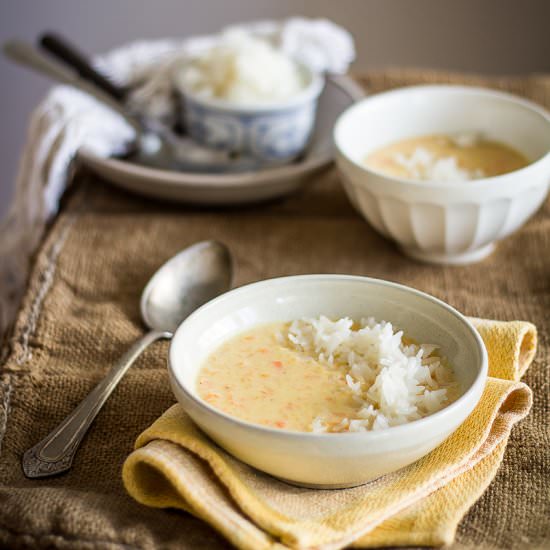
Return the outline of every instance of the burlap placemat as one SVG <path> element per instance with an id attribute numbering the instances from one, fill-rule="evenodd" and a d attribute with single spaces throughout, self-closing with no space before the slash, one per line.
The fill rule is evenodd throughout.
<path id="1" fill-rule="evenodd" d="M 526 319 L 539 326 L 540 350 L 525 379 L 535 393 L 532 414 L 514 429 L 501 468 L 493 484 L 463 520 L 453 548 L 544 548 L 550 542 L 548 483 L 550 478 L 548 369 L 550 344 L 547 332 L 550 307 L 550 202 L 517 233 L 498 245 L 497 252 L 480 264 L 464 267 L 438 267 L 419 264 L 403 257 L 392 244 L 380 237 L 353 211 L 331 171 L 299 194 L 267 205 L 227 210 L 197 209 L 137 198 L 117 190 L 86 174 L 76 179 L 74 190 L 40 250 L 0 377 L 0 544 L 4 547 L 117 548 L 215 548 L 227 545 L 214 531 L 190 515 L 146 508 L 135 503 L 124 491 L 120 477 L 121 464 L 132 449 L 135 437 L 174 402 L 167 380 L 165 365 L 166 343 L 155 344 L 128 373 L 99 416 L 79 452 L 74 467 L 68 475 L 39 481 L 26 480 L 20 468 L 20 454 L 44 435 L 80 401 L 130 343 L 142 333 L 138 305 L 141 289 L 154 270 L 173 253 L 198 240 L 212 238 L 224 241 L 236 256 L 236 285 L 272 276 L 317 272 L 337 272 L 380 277 L 411 285 L 445 300 L 468 315 L 498 319 Z M 388 72 L 369 75 L 365 80 L 372 91 L 419 82 L 466 82 L 493 86 L 525 95 L 549 107 L 550 103 L 550 77 L 489 80 L 426 72 Z"/>

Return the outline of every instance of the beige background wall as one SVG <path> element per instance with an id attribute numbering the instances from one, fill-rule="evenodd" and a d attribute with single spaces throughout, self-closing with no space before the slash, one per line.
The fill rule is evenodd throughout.
<path id="1" fill-rule="evenodd" d="M 419 66 L 501 74 L 533 72 L 550 72 L 550 0 L 201 0 L 0 0 L 0 42 L 12 36 L 33 40 L 44 29 L 54 29 L 60 31 L 89 52 L 101 52 L 129 40 L 170 36 L 185 36 L 196 33 L 212 32 L 229 23 L 264 18 L 282 18 L 297 14 L 314 17 L 328 17 L 349 29 L 355 36 L 358 53 L 356 70 L 386 66 Z M 24 140 L 27 116 L 49 87 L 49 82 L 10 64 L 1 58 L 0 67 L 0 217 L 5 212 L 12 190 L 18 155 Z"/>

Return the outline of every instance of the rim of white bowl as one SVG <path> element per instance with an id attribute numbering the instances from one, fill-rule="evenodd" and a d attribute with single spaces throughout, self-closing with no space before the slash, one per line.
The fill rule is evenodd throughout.
<path id="1" fill-rule="evenodd" d="M 229 291 L 211 300 L 199 308 L 183 321 L 177 329 L 171 341 L 168 356 L 168 369 L 172 379 L 190 400 L 199 406 L 229 422 L 245 428 L 252 429 L 283 437 L 295 438 L 324 439 L 338 441 L 342 438 L 357 438 L 384 439 L 395 436 L 407 431 L 413 431 L 425 429 L 431 424 L 451 415 L 456 409 L 460 409 L 472 394 L 479 392 L 479 396 L 469 413 L 477 406 L 488 376 L 488 357 L 485 345 L 479 333 L 464 315 L 448 304 L 431 295 L 407 286 L 382 279 L 361 276 L 334 274 L 309 274 L 278 277 L 247 284 Z M 174 343 L 178 337 L 178 333 L 185 329 L 185 325 L 191 323 L 194 317 L 199 315 L 206 309 L 215 308 L 217 304 L 231 296 L 245 293 L 251 289 L 269 284 L 282 284 L 292 281 L 312 280 L 343 281 L 362 283 L 367 282 L 391 287 L 414 294 L 433 303 L 449 312 L 467 327 L 474 338 L 481 358 L 481 366 L 472 384 L 460 397 L 442 409 L 425 417 L 403 424 L 382 429 L 363 432 L 324 433 L 304 432 L 275 428 L 243 420 L 226 413 L 210 405 L 192 393 L 180 379 L 174 367 L 176 360 L 174 356 Z"/>
<path id="2" fill-rule="evenodd" d="M 215 98 L 206 98 L 198 95 L 181 84 L 179 76 L 176 76 L 175 80 L 176 88 L 185 102 L 186 97 L 191 101 L 207 108 L 226 112 L 250 114 L 277 112 L 287 110 L 308 102 L 318 97 L 323 89 L 325 83 L 325 79 L 323 75 L 312 70 L 303 64 L 297 63 L 306 76 L 310 80 L 307 86 L 303 90 L 287 99 L 279 101 L 248 105 L 239 104 L 226 100 Z"/>
<path id="3" fill-rule="evenodd" d="M 465 184 L 475 183 L 475 190 L 479 190 L 479 186 L 491 186 L 501 183 L 503 179 L 511 175 L 524 173 L 544 162 L 550 157 L 550 151 L 519 169 L 495 176 L 466 181 L 450 182 L 431 180 L 418 180 L 390 175 L 382 171 L 372 169 L 366 165 L 355 161 L 347 154 L 339 142 L 338 136 L 341 127 L 345 124 L 348 117 L 353 116 L 353 112 L 361 107 L 364 103 L 393 95 L 407 94 L 414 91 L 423 90 L 455 91 L 475 95 L 481 95 L 501 99 L 520 106 L 542 117 L 547 123 L 550 130 L 550 112 L 543 107 L 531 101 L 506 92 L 475 86 L 439 84 L 431 84 L 429 85 L 417 85 L 404 87 L 371 95 L 355 103 L 349 107 L 338 117 L 333 130 L 333 140 L 337 153 L 356 167 L 366 172 L 396 183 L 406 185 L 413 185 L 419 188 L 463 188 Z M 525 179 L 526 184 L 530 183 Z"/>

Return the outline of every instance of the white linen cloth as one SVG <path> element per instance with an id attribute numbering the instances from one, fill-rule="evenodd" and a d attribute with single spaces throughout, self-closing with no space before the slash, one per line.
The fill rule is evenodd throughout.
<path id="1" fill-rule="evenodd" d="M 86 94 L 68 86 L 55 86 L 32 114 L 26 143 L 22 154 L 13 203 L 8 215 L 0 225 L 0 336 L 6 331 L 16 314 L 27 278 L 29 259 L 39 243 L 45 226 L 57 211 L 59 201 L 69 181 L 72 161 L 80 147 L 90 148 L 97 155 L 106 157 L 124 153 L 134 137 L 133 131 L 121 117 Z M 171 98 L 172 79 L 174 68 L 187 57 L 214 43 L 217 36 L 201 36 L 183 40 L 165 40 L 131 43 L 94 59 L 95 66 L 119 84 L 137 87 L 130 99 L 133 106 L 150 115 L 166 120 L 173 116 L 174 110 Z M 327 20 L 317 19 L 292 18 L 281 22 L 264 21 L 229 27 L 228 29 L 240 28 L 261 35 L 302 63 L 319 72 L 345 73 L 355 56 L 353 39 L 347 31 Z"/>

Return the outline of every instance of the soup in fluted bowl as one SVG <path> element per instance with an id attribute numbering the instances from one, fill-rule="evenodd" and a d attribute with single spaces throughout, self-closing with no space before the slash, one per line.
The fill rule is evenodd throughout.
<path id="1" fill-rule="evenodd" d="M 541 106 L 506 93 L 466 86 L 431 85 L 402 88 L 368 97 L 347 109 L 336 123 L 334 133 L 337 163 L 344 188 L 355 207 L 375 229 L 396 242 L 405 254 L 419 260 L 435 263 L 464 264 L 482 260 L 494 250 L 496 242 L 519 228 L 540 206 L 547 195 L 550 182 L 550 115 Z"/>

